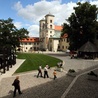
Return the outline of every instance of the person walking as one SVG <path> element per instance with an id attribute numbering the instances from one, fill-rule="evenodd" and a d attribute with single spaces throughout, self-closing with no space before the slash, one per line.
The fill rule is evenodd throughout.
<path id="1" fill-rule="evenodd" d="M 39 76 L 39 74 L 41 78 L 42 76 L 42 68 L 43 67 L 39 66 L 38 71 L 37 79 Z"/>
<path id="2" fill-rule="evenodd" d="M 45 77 L 49 78 L 48 71 L 48 69 L 45 65 L 44 70 L 44 78 L 47 78 Z"/>
<path id="3" fill-rule="evenodd" d="M 54 79 L 54 81 L 57 77 L 56 74 L 57 74 L 55 70 L 53 71 Z"/>
<path id="4" fill-rule="evenodd" d="M 21 90 L 20 89 L 20 85 L 19 76 L 17 76 L 12 85 L 14 86 L 14 92 L 13 97 L 17 96 L 16 95 L 16 90 L 18 90 L 18 93 L 21 94 L 22 94 Z"/>
<path id="5" fill-rule="evenodd" d="M 50 67 L 47 63 L 46 65 L 46 68 L 49 69 L 50 69 Z"/>

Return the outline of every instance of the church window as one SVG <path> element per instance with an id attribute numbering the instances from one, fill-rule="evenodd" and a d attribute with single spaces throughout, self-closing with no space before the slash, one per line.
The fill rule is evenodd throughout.
<path id="1" fill-rule="evenodd" d="M 52 20 L 50 20 L 50 23 L 52 23 Z"/>
<path id="2" fill-rule="evenodd" d="M 50 25 L 51 30 L 52 29 L 52 25 Z"/>

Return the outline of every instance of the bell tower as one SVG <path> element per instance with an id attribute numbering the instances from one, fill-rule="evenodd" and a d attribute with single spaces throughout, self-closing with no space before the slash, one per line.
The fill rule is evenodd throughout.
<path id="1" fill-rule="evenodd" d="M 41 42 L 40 43 L 40 48 L 45 50 L 49 50 L 49 38 L 53 36 L 54 34 L 54 27 L 55 29 L 54 24 L 54 15 L 53 15 L 49 13 L 49 15 L 48 13 L 45 17 L 45 19 L 41 19 L 39 22 L 39 37 Z"/>

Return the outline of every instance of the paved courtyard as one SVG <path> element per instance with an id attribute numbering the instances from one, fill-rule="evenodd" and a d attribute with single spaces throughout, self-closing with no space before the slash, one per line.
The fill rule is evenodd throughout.
<path id="1" fill-rule="evenodd" d="M 70 59 L 70 57 L 69 56 L 61 55 L 62 54 L 57 55 L 52 54 L 50 55 L 61 59 L 64 61 L 64 66 L 63 64 L 64 69 L 63 72 L 57 72 L 57 77 L 59 77 L 55 80 L 53 80 L 53 72 L 54 68 L 51 68 L 49 71 L 49 78 L 43 79 L 45 78 L 36 78 L 37 72 L 38 71 L 33 71 L 31 72 L 18 74 L 11 76 L 14 69 L 15 72 L 15 66 L 17 66 L 19 67 L 22 62 L 23 64 L 23 61 L 17 60 L 17 64 L 11 69 L 10 68 L 10 72 L 8 72 L 4 75 L 1 75 L 0 78 L 0 98 L 13 98 L 13 89 L 12 83 L 16 76 L 18 75 L 20 76 L 21 88 L 21 89 L 23 93 L 24 94 L 20 95 L 17 94 L 16 98 L 84 98 L 98 98 L 98 94 L 97 93 L 98 89 L 98 85 L 97 81 L 88 81 L 87 78 L 87 72 L 89 72 L 91 70 L 96 70 L 94 71 L 98 74 L 97 68 L 98 62 L 97 60 L 92 60 L 74 59 Z M 69 69 L 75 69 L 78 73 L 77 77 L 75 77 L 67 76 L 66 74 Z M 91 94 L 94 93 L 95 91 L 95 94 Z M 94 89 L 95 88 L 97 89 Z"/>

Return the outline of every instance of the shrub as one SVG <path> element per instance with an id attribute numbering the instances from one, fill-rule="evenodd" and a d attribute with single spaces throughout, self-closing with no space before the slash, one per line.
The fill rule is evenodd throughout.
<path id="1" fill-rule="evenodd" d="M 73 73 L 76 71 L 73 69 L 69 69 L 69 71 L 67 72 Z"/>

